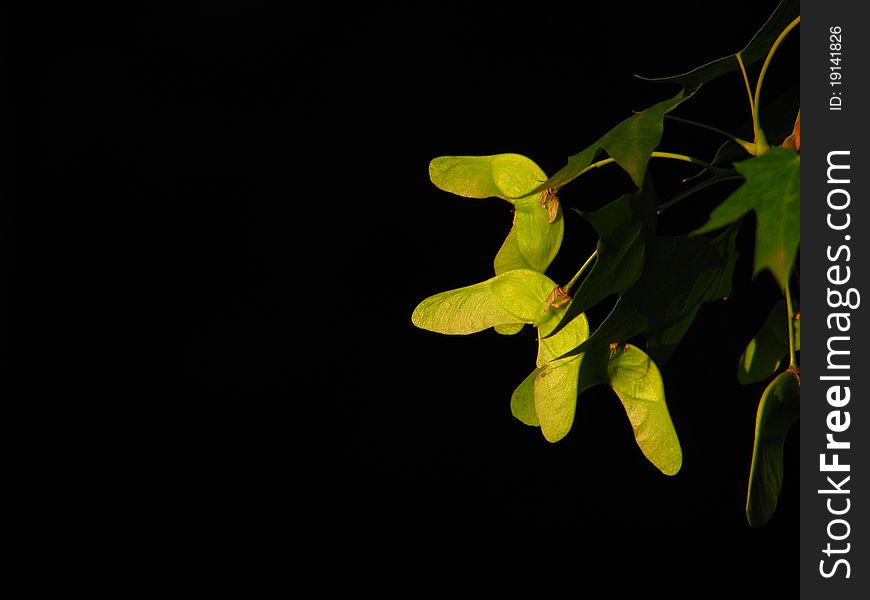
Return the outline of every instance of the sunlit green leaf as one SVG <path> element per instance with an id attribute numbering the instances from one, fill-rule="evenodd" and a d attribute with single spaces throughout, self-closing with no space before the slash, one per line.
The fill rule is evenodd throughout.
<path id="1" fill-rule="evenodd" d="M 576 410 L 580 356 L 576 356 L 571 358 L 554 361 L 539 369 L 534 381 L 534 392 L 535 410 L 544 438 L 551 442 L 559 441 L 566 436 L 572 427 Z"/>
<path id="2" fill-rule="evenodd" d="M 636 347 L 628 345 L 626 349 L 616 349 L 615 358 L 608 361 L 608 375 L 610 384 L 620 399 L 632 426 L 638 445 L 647 459 L 667 475 L 675 475 L 679 470 L 682 463 L 681 447 L 666 405 L 663 381 L 659 370 L 654 362 L 646 354 Z"/>
<path id="3" fill-rule="evenodd" d="M 495 325 L 494 328 L 496 332 L 502 335 L 515 335 L 521 331 L 525 324 L 523 323 L 519 323 L 515 324 L 503 324 Z"/>
<path id="4" fill-rule="evenodd" d="M 514 391 L 511 398 L 511 409 L 513 416 L 525 424 L 532 426 L 539 426 L 540 424 L 535 411 L 534 388 L 536 379 L 541 369 L 536 367 Z"/>
<path id="5" fill-rule="evenodd" d="M 749 481 L 746 509 L 747 518 L 751 526 L 757 527 L 765 524 L 774 514 L 783 479 L 783 451 L 787 433 L 799 416 L 799 407 L 800 385 L 797 376 L 792 371 L 784 371 L 769 384 L 762 395 L 757 412 L 754 445 Z"/>
<path id="6" fill-rule="evenodd" d="M 557 209 L 556 217 L 553 222 L 549 222 L 547 210 L 537 203 L 529 207 L 517 208 L 514 227 L 516 231 L 516 240 L 521 253 L 535 270 L 543 273 L 558 253 L 562 240 L 564 225 L 561 208 Z"/>
<path id="7" fill-rule="evenodd" d="M 539 328 L 539 346 L 536 371 L 514 394 L 511 405 L 522 421 L 528 423 L 538 422 L 546 439 L 554 443 L 567 434 L 572 424 L 576 405 L 578 373 L 583 355 L 557 359 L 564 351 L 583 342 L 588 336 L 588 324 L 583 314 L 557 334 L 547 338 L 543 338 L 558 323 L 564 309 L 546 305 L 546 299 L 557 285 L 544 275 L 532 270 L 522 269 L 508 271 L 481 283 L 435 295 L 421 302 L 412 314 L 412 321 L 417 327 L 445 334 L 470 334 L 490 327 L 532 324 Z M 533 399 L 533 411 L 529 405 L 529 385 Z"/>
<path id="8" fill-rule="evenodd" d="M 690 96 L 681 91 L 677 96 L 658 103 L 624 120 L 580 153 L 569 157 L 567 165 L 561 169 L 539 188 L 558 189 L 577 177 L 595 161 L 601 151 L 605 152 L 627 172 L 637 187 L 642 187 L 650 155 L 659 144 L 662 136 L 664 115 L 675 108 Z"/>
<path id="9" fill-rule="evenodd" d="M 558 358 L 565 351 L 580 343 L 588 337 L 588 324 L 585 315 L 580 315 L 558 333 L 545 338 L 560 320 L 564 309 L 551 309 L 539 322 L 539 344 L 536 369 L 516 388 L 511 399 L 512 414 L 525 424 L 540 426 L 545 439 L 553 443 L 563 438 L 571 430 L 576 410 L 579 376 L 583 355 L 566 358 Z"/>
<path id="10" fill-rule="evenodd" d="M 675 475 L 683 464 L 681 447 L 666 404 L 663 380 L 655 363 L 641 349 L 629 344 L 617 348 L 599 347 L 585 354 L 580 373 L 582 390 L 602 382 L 610 385 L 622 403 L 632 427 L 638 446 L 649 461 L 667 475 Z"/>
<path id="11" fill-rule="evenodd" d="M 737 379 L 742 384 L 750 384 L 765 380 L 778 370 L 783 361 L 789 354 L 788 320 L 786 302 L 782 300 L 776 303 L 758 332 L 748 344 L 741 356 L 738 363 Z M 800 350 L 800 320 L 795 320 L 796 350 Z"/>
<path id="12" fill-rule="evenodd" d="M 751 65 L 765 57 L 780 33 L 800 14 L 800 0 L 782 0 L 763 26 L 739 53 L 745 66 Z M 658 78 L 643 78 L 651 81 L 681 83 L 688 92 L 694 92 L 702 85 L 711 81 L 726 73 L 740 69 L 734 53 L 682 74 Z"/>
<path id="13" fill-rule="evenodd" d="M 520 269 L 529 269 L 544 273 L 556 256 L 561 245 L 564 228 L 564 223 L 561 208 L 558 209 L 557 215 L 553 223 L 549 223 L 546 209 L 537 203 L 530 206 L 517 209 L 512 227 L 494 260 L 494 270 L 497 275 L 508 271 Z M 514 335 L 522 329 L 522 324 L 497 325 L 494 330 L 503 335 Z"/>
<path id="14" fill-rule="evenodd" d="M 494 260 L 494 267 L 496 274 L 517 269 L 530 269 L 544 273 L 556 256 L 562 243 L 564 224 L 561 207 L 558 210 L 555 220 L 550 224 L 546 208 L 535 202 L 534 204 L 517 208 L 513 225 Z"/>
<path id="15" fill-rule="evenodd" d="M 581 366 L 582 354 L 566 358 L 559 358 L 566 351 L 582 343 L 589 335 L 588 324 L 585 315 L 581 315 L 554 335 L 547 337 L 560 320 L 565 309 L 551 309 L 539 324 L 539 345 L 537 361 L 538 373 L 534 381 L 534 393 L 535 411 L 545 439 L 551 442 L 555 442 L 563 438 L 569 432 L 573 422 L 576 409 L 579 370 Z"/>
<path id="16" fill-rule="evenodd" d="M 516 270 L 503 273 L 484 282 L 434 295 L 422 301 L 413 312 L 412 321 L 417 327 L 444 334 L 470 334 L 495 326 L 526 323 L 531 324 L 538 322 L 545 314 L 544 303 L 555 284 L 543 274 L 530 270 Z"/>
<path id="17" fill-rule="evenodd" d="M 800 156 L 797 152 L 773 146 L 769 151 L 762 155 L 735 164 L 736 169 L 747 178 L 744 184 L 713 210 L 707 223 L 693 233 L 706 233 L 734 222 L 751 210 L 755 211 L 757 218 L 754 269 L 754 275 L 769 268 L 782 289 L 786 287 L 791 274 L 800 238 Z"/>
<path id="18" fill-rule="evenodd" d="M 598 210 L 581 214 L 592 224 L 599 236 L 596 261 L 588 276 L 582 281 L 568 306 L 562 321 L 555 331 L 611 294 L 621 295 L 633 285 L 640 275 L 643 266 L 647 243 L 655 232 L 655 196 L 648 182 L 633 193 L 627 194 Z"/>
<path id="19" fill-rule="evenodd" d="M 501 154 L 486 156 L 446 156 L 433 159 L 429 166 L 430 180 L 441 189 L 461 196 L 476 198 L 499 197 L 515 205 L 514 221 L 506 239 L 495 258 L 494 265 L 496 274 L 517 269 L 531 269 L 544 273 L 557 254 L 562 242 L 564 227 L 561 208 L 555 201 L 552 217 L 545 204 L 548 199 L 543 191 L 537 189 L 547 178 L 545 174 L 530 158 L 517 154 Z M 515 330 L 499 327 L 500 332 L 506 333 Z"/>
<path id="20" fill-rule="evenodd" d="M 702 304 L 728 295 L 737 254 L 735 243 L 736 230 L 716 238 L 696 237 L 656 237 L 652 244 L 641 277 L 620 299 L 605 320 L 585 342 L 572 350 L 569 354 L 581 352 L 593 347 L 626 340 L 643 332 L 647 340 L 649 353 L 660 365 L 669 357 L 694 319 Z"/>
<path id="21" fill-rule="evenodd" d="M 529 205 L 538 202 L 538 192 L 535 191 L 547 178 L 544 172 L 530 159 L 522 155 L 509 153 L 486 156 L 446 156 L 433 159 L 429 166 L 430 179 L 438 188 L 464 197 L 477 198 L 495 197 L 504 199 L 518 206 Z"/>

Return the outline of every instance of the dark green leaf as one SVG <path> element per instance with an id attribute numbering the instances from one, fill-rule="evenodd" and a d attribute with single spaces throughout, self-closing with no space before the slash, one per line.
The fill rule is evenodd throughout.
<path id="1" fill-rule="evenodd" d="M 758 527 L 765 524 L 774 514 L 783 479 L 783 450 L 787 434 L 793 424 L 799 419 L 799 408 L 800 386 L 797 376 L 792 371 L 784 371 L 769 384 L 762 395 L 757 412 L 754 444 L 748 489 L 746 509 L 747 518 L 751 526 Z"/>
<path id="2" fill-rule="evenodd" d="M 667 359 L 691 324 L 702 304 L 728 295 L 737 254 L 735 244 L 736 230 L 719 238 L 682 237 L 656 237 L 650 249 L 641 277 L 622 297 L 605 320 L 585 342 L 572 350 L 569 354 L 583 352 L 592 347 L 623 341 L 641 333 L 645 334 L 650 355 L 660 364 Z"/>
<path id="3" fill-rule="evenodd" d="M 689 97 L 681 91 L 676 97 L 658 103 L 624 120 L 594 143 L 578 154 L 569 157 L 567 165 L 560 170 L 537 189 L 558 189 L 574 179 L 593 163 L 602 150 L 615 160 L 629 175 L 637 187 L 641 187 L 644 181 L 648 162 L 651 154 L 659 145 L 663 129 L 663 116 Z"/>
<path id="4" fill-rule="evenodd" d="M 648 353 L 661 365 L 666 361 L 693 322 L 698 311 L 704 303 L 727 297 L 731 292 L 731 283 L 737 256 L 736 241 L 737 229 L 730 234 L 695 245 L 690 241 L 697 238 L 676 238 L 671 261 L 661 262 L 663 276 L 668 278 L 668 271 L 675 269 L 681 273 L 671 278 L 671 284 L 661 287 L 661 282 L 653 282 L 647 294 L 655 294 L 655 298 L 647 297 L 639 287 L 632 298 L 632 303 L 647 314 L 648 328 L 645 333 Z M 686 280 L 685 273 L 692 273 L 691 280 Z"/>
<path id="5" fill-rule="evenodd" d="M 780 34 L 800 13 L 800 4 L 798 0 L 783 0 L 778 6 L 762 27 L 739 53 L 745 66 L 753 64 L 766 56 L 775 41 Z M 692 93 L 704 84 L 732 71 L 738 70 L 739 66 L 735 54 L 730 54 L 686 73 L 672 76 L 657 78 L 642 78 L 651 81 L 681 83 L 687 92 Z"/>
<path id="6" fill-rule="evenodd" d="M 739 359 L 737 375 L 738 381 L 742 384 L 750 384 L 765 380 L 778 370 L 783 361 L 789 354 L 789 344 L 787 306 L 785 301 L 780 300 L 775 305 L 764 323 L 755 336 L 749 343 Z M 795 319 L 796 350 L 800 349 L 799 333 L 800 329 L 800 321 Z"/>
<path id="7" fill-rule="evenodd" d="M 712 186 L 718 186 L 725 181 L 743 182 L 744 178 L 735 171 L 729 172 L 722 170 L 720 172 L 684 190 L 658 206 L 657 213 L 659 215 L 673 206 L 698 193 Z"/>
<path id="8" fill-rule="evenodd" d="M 735 164 L 736 169 L 747 178 L 745 183 L 713 210 L 707 223 L 693 233 L 706 233 L 734 222 L 751 210 L 756 211 L 757 221 L 754 266 L 754 275 L 765 269 L 769 269 L 783 290 L 787 286 L 794 263 L 800 238 L 800 156 L 797 152 L 773 146 L 769 151 L 762 155 Z"/>
<path id="9" fill-rule="evenodd" d="M 760 108 L 760 114 L 766 136 L 769 142 L 779 144 L 780 140 L 784 140 L 793 131 L 796 116 L 799 112 L 799 85 L 794 85 L 763 104 Z M 746 150 L 734 142 L 729 140 L 722 144 L 714 157 L 710 162 L 714 165 L 729 166 L 736 161 L 748 159 L 748 155 Z M 748 118 L 733 133 L 742 138 L 751 138 L 754 134 L 752 118 Z"/>
<path id="10" fill-rule="evenodd" d="M 599 236 L 596 261 L 588 276 L 581 283 L 568 306 L 562 321 L 554 332 L 605 298 L 613 294 L 621 295 L 635 283 L 642 270 L 647 244 L 655 230 L 655 198 L 651 183 L 647 181 L 644 185 L 633 193 L 627 194 L 598 210 L 581 214 L 592 224 Z"/>

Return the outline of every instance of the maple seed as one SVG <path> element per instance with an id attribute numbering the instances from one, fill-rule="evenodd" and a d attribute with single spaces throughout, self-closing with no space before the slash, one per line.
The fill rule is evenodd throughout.
<path id="1" fill-rule="evenodd" d="M 551 307 L 555 308 L 559 308 L 566 305 L 570 301 L 571 297 L 564 291 L 562 287 L 557 285 L 548 296 L 545 302 L 545 311 L 548 312 Z"/>
<path id="2" fill-rule="evenodd" d="M 543 191 L 540 198 L 539 203 L 548 210 L 548 222 L 553 223 L 557 218 L 559 203 L 558 198 L 554 189 L 550 188 Z"/>

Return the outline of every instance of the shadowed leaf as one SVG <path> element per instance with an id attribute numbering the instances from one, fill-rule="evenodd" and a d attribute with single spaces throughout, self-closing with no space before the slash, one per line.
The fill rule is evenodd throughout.
<path id="1" fill-rule="evenodd" d="M 741 384 L 750 384 L 765 380 L 778 370 L 783 361 L 789 354 L 789 348 L 787 306 L 785 301 L 781 300 L 776 303 L 758 332 L 748 344 L 741 356 L 738 363 L 737 378 Z M 796 350 L 800 350 L 800 320 L 795 320 Z"/>
<path id="2" fill-rule="evenodd" d="M 681 92 L 674 97 L 658 103 L 624 120 L 580 153 L 569 157 L 567 165 L 561 169 L 537 189 L 558 189 L 576 178 L 595 161 L 601 151 L 605 152 L 627 172 L 636 186 L 641 187 L 644 181 L 648 162 L 651 154 L 658 146 L 662 136 L 664 115 L 675 108 L 690 96 Z"/>
<path id="3" fill-rule="evenodd" d="M 660 365 L 668 358 L 694 319 L 702 304 L 728 295 L 737 254 L 735 244 L 736 230 L 726 235 L 715 238 L 685 237 L 656 237 L 653 242 L 641 278 L 624 294 L 604 321 L 586 341 L 567 354 L 583 352 L 593 347 L 624 341 L 643 332 L 647 340 L 649 353 Z"/>
<path id="4" fill-rule="evenodd" d="M 646 245 L 655 232 L 656 204 L 651 182 L 647 181 L 644 186 L 633 193 L 627 194 L 598 210 L 581 214 L 591 223 L 599 236 L 596 261 L 589 274 L 580 284 L 559 325 L 554 332 L 605 298 L 613 294 L 623 295 L 636 281 L 641 274 L 646 252 Z"/>
<path id="5" fill-rule="evenodd" d="M 747 496 L 746 513 L 750 526 L 757 527 L 764 525 L 774 514 L 783 479 L 783 450 L 787 434 L 792 425 L 798 420 L 800 389 L 799 380 L 793 372 L 785 371 L 775 378 L 764 391 L 759 404 L 756 420 L 755 437 Z"/>
<path id="6" fill-rule="evenodd" d="M 762 27 L 739 53 L 745 66 L 750 65 L 765 57 L 781 32 L 800 14 L 800 2 L 796 0 L 782 0 Z M 640 77 L 649 81 L 682 84 L 687 93 L 693 93 L 704 84 L 709 82 L 725 74 L 740 69 L 735 54 L 731 54 L 684 73 L 666 77 L 654 78 Z"/>
<path id="7" fill-rule="evenodd" d="M 794 85 L 772 98 L 767 100 L 760 108 L 761 121 L 764 126 L 765 135 L 770 142 L 786 139 L 793 131 L 795 123 L 795 113 L 799 111 L 799 85 Z M 730 167 L 734 162 L 744 160 L 750 156 L 745 149 L 729 139 L 719 147 L 714 157 L 710 162 L 721 167 Z M 732 132 L 742 138 L 750 138 L 754 137 L 753 121 L 751 117 L 744 120 L 740 126 Z"/>

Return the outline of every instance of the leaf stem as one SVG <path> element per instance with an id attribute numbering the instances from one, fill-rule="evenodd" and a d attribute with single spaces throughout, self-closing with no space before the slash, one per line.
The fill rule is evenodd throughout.
<path id="1" fill-rule="evenodd" d="M 600 161 L 591 164 L 584 168 L 577 176 L 578 177 L 593 169 L 601 167 L 611 163 L 615 162 L 615 159 L 611 158 L 607 158 Z"/>
<path id="2" fill-rule="evenodd" d="M 794 314 L 792 301 L 789 286 L 787 284 L 784 290 L 785 294 L 787 310 L 788 325 L 789 347 L 789 356 L 790 360 L 789 369 L 797 372 L 798 366 L 796 356 L 796 345 L 794 329 Z"/>
<path id="3" fill-rule="evenodd" d="M 663 158 L 672 159 L 699 165 L 709 169 L 713 166 L 706 162 L 696 158 L 681 154 L 665 152 L 653 151 L 650 156 L 653 158 Z M 593 169 L 601 167 L 611 163 L 615 162 L 615 159 L 609 157 L 588 165 L 576 176 L 578 177 Z"/>
<path id="4" fill-rule="evenodd" d="M 751 87 L 745 67 L 740 52 L 735 55 L 742 74 L 746 89 L 751 113 L 753 121 L 753 127 L 756 145 L 758 142 L 758 131 L 755 106 Z"/>
<path id="5" fill-rule="evenodd" d="M 754 155 L 755 149 L 755 145 L 751 142 L 742 139 L 721 129 L 702 123 L 679 117 L 672 115 L 666 114 L 665 118 L 691 125 L 712 131 L 723 136 L 744 148 L 748 152 Z"/>
<path id="6" fill-rule="evenodd" d="M 753 122 L 756 129 L 756 142 L 759 146 L 759 154 L 761 154 L 769 148 L 761 128 L 758 112 L 762 83 L 765 77 L 767 70 L 776 51 L 790 31 L 800 23 L 800 16 L 798 16 L 783 30 L 774 42 L 769 51 L 762 66 L 756 85 L 755 94 L 753 102 Z M 761 138 L 757 137 L 760 132 Z"/>
<path id="7" fill-rule="evenodd" d="M 691 195 L 719 182 L 744 179 L 743 175 L 728 175 L 730 176 L 719 177 L 715 177 L 701 183 L 688 190 L 684 191 L 658 207 L 657 214 L 660 214 L 682 200 Z"/>
<path id="8" fill-rule="evenodd" d="M 651 157 L 656 158 L 665 158 L 687 162 L 705 167 L 703 168 L 711 169 L 712 165 L 702 160 L 682 154 L 671 153 L 667 152 L 660 152 L 656 151 L 651 153 Z"/>
<path id="9" fill-rule="evenodd" d="M 588 258 L 580 268 L 574 276 L 563 288 L 564 294 L 569 294 L 572 287 L 573 287 L 580 277 L 592 262 L 596 258 L 598 254 L 597 248 Z"/>

